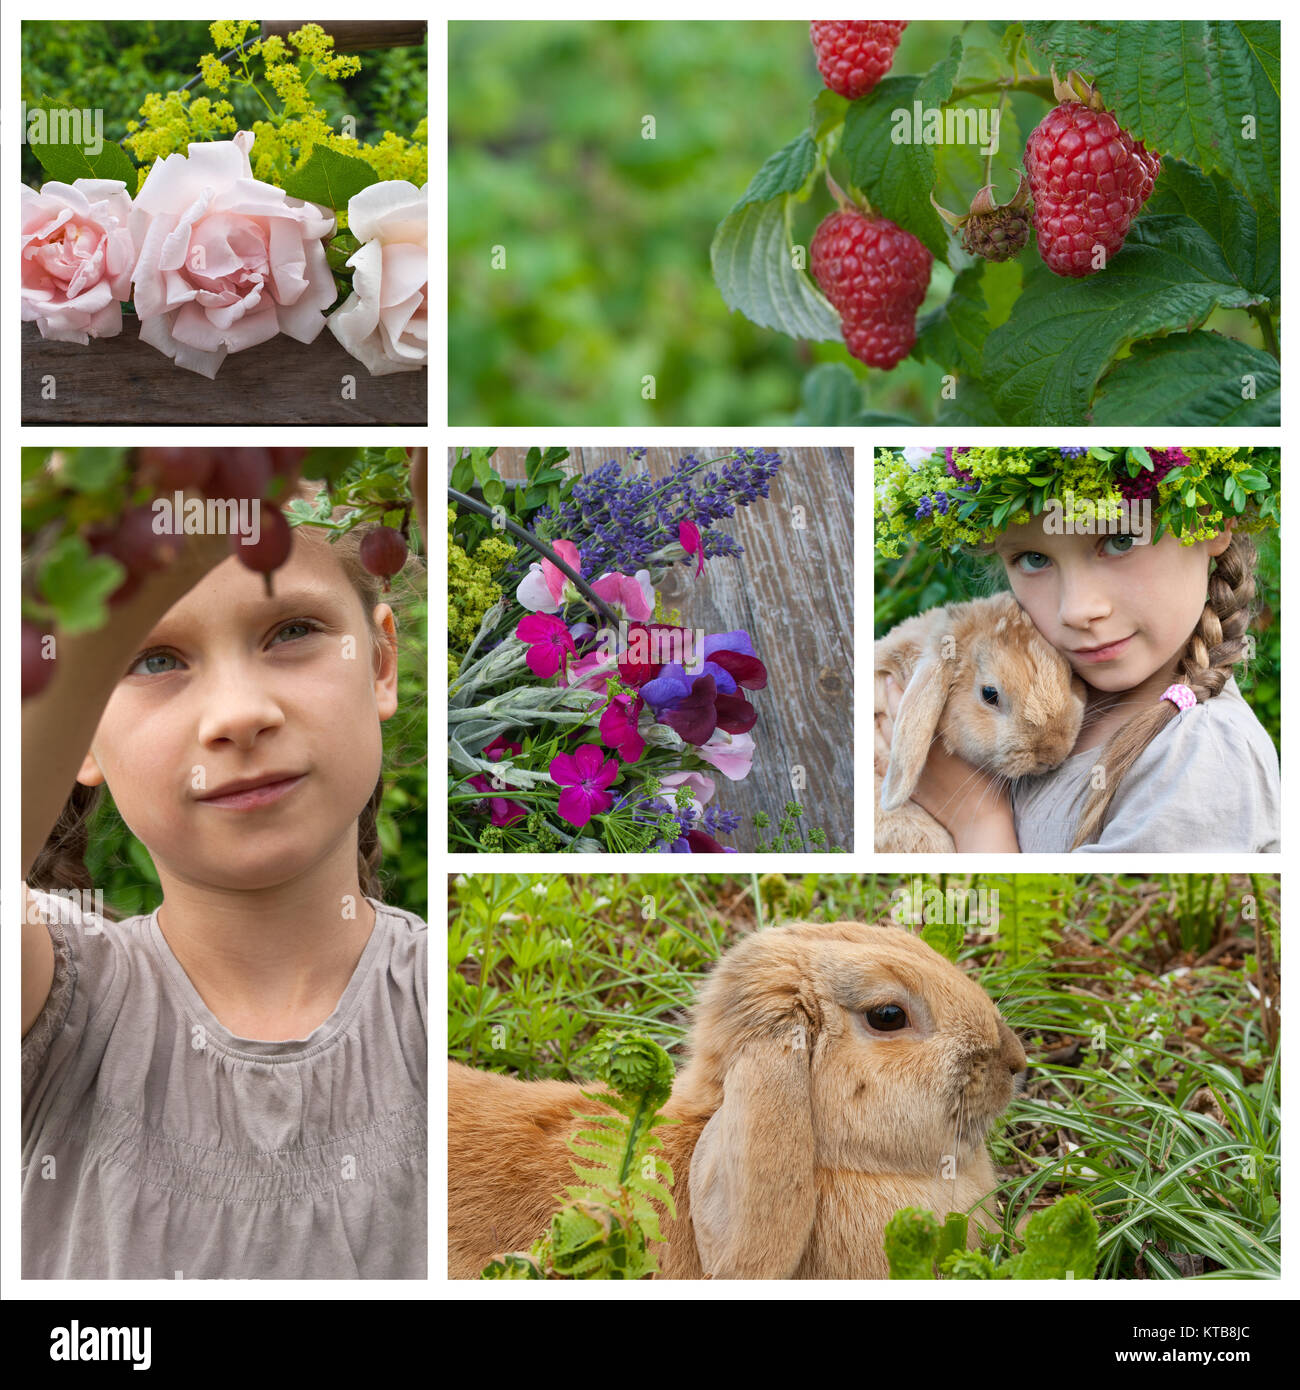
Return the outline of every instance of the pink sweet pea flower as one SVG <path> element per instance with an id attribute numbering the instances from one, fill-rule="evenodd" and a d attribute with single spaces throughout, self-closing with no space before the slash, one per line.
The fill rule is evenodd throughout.
<path id="1" fill-rule="evenodd" d="M 546 679 L 563 670 L 567 681 L 567 660 L 576 653 L 572 637 L 563 621 L 553 616 L 533 613 L 520 621 L 515 631 L 515 637 L 531 646 L 526 658 L 529 669 L 537 676 Z"/>
<path id="2" fill-rule="evenodd" d="M 754 749 L 753 737 L 750 733 L 729 734 L 720 728 L 716 728 L 707 741 L 695 749 L 700 757 L 711 764 L 731 780 L 742 780 L 750 773 Z"/>
<path id="3" fill-rule="evenodd" d="M 679 541 L 688 555 L 697 555 L 696 577 L 703 573 L 705 562 L 701 535 L 698 529 L 692 522 L 684 520 L 679 523 Z"/>
<path id="4" fill-rule="evenodd" d="M 637 728 L 638 717 L 644 707 L 644 702 L 638 697 L 621 695 L 614 697 L 600 718 L 599 731 L 602 743 L 617 752 L 624 762 L 631 763 L 638 761 L 644 751 L 646 741 L 640 735 Z"/>
<path id="5" fill-rule="evenodd" d="M 674 801 L 677 788 L 684 784 L 690 787 L 694 797 L 689 805 L 698 819 L 703 814 L 703 809 L 713 797 L 715 793 L 715 781 L 707 775 L 697 771 L 681 771 L 665 775 L 659 779 L 661 788 L 660 795 L 670 802 Z"/>
<path id="6" fill-rule="evenodd" d="M 617 758 L 604 759 L 600 749 L 590 744 L 583 744 L 572 754 L 559 754 L 550 763 L 548 771 L 553 782 L 562 787 L 558 802 L 558 811 L 561 817 L 577 828 L 585 826 L 592 816 L 607 811 L 612 804 L 612 797 L 604 790 L 618 776 L 619 768 Z"/>
<path id="7" fill-rule="evenodd" d="M 634 578 L 614 573 L 606 574 L 594 582 L 591 587 L 594 593 L 603 600 L 622 618 L 638 621 L 644 621 L 652 618 L 654 599 L 648 570 L 638 570 Z"/>
<path id="8" fill-rule="evenodd" d="M 565 601 L 565 586 L 569 584 L 573 595 L 571 580 L 548 559 L 530 565 L 530 570 L 517 587 L 516 598 L 522 607 L 534 612 L 557 613 Z M 572 542 L 561 540 L 553 543 L 551 547 L 571 568 L 580 573 L 580 553 Z"/>

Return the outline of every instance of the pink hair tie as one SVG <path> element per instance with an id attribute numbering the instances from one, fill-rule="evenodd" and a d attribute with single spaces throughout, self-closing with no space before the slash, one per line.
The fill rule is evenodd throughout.
<path id="1" fill-rule="evenodd" d="M 1197 702 L 1197 698 L 1193 691 L 1185 684 L 1176 683 L 1171 685 L 1162 693 L 1161 700 L 1169 700 L 1181 711 L 1185 712 L 1195 706 Z"/>

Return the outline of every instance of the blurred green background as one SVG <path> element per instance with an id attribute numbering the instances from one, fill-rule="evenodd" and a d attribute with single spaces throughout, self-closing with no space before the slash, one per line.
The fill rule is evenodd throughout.
<path id="1" fill-rule="evenodd" d="M 894 559 L 874 558 L 875 638 L 880 638 L 903 619 L 946 602 L 960 602 L 1009 588 L 1001 563 L 994 558 L 963 554 L 954 557 L 938 555 L 928 547 L 915 544 Z M 1281 662 L 1280 597 L 1280 530 L 1274 529 L 1253 534 L 1258 551 L 1255 608 L 1249 630 L 1255 637 L 1255 660 L 1236 669 L 1235 678 L 1245 698 L 1280 750 Z"/>
<path id="2" fill-rule="evenodd" d="M 844 362 L 872 382 L 871 406 L 931 418 L 937 397 L 940 368 L 907 360 L 888 375 L 861 368 L 841 344 L 797 342 L 730 313 L 713 282 L 709 254 L 714 231 L 766 158 L 801 132 L 821 86 L 806 22 L 645 22 L 449 23 L 449 422 L 456 425 L 749 424 L 790 421 L 798 407 L 802 377 L 818 361 Z M 917 72 L 943 55 L 958 25 L 909 25 L 895 59 L 894 71 Z M 795 237 L 806 241 L 833 205 L 824 187 L 800 210 Z M 947 295 L 952 274 L 938 266 L 927 308 Z M 642 400 L 642 376 L 656 377 L 656 399 Z M 493 247 L 505 247 L 506 269 L 492 269 Z M 645 116 L 655 117 L 655 139 L 641 138 Z"/>
<path id="3" fill-rule="evenodd" d="M 105 139 L 120 141 L 147 92 L 177 89 L 197 75 L 199 57 L 216 51 L 205 20 L 161 21 L 23 21 L 21 28 L 21 97 L 28 106 L 102 108 Z M 356 117 L 358 139 L 364 142 L 387 128 L 406 136 L 427 114 L 427 49 L 423 46 L 361 52 L 362 71 L 343 82 L 312 81 L 311 91 L 334 125 L 344 113 Z M 267 112 L 256 94 L 233 85 L 220 99 L 230 100 L 243 129 Z M 48 178 L 25 143 L 22 152 L 22 181 L 36 187 Z M 196 95 L 214 95 L 200 82 L 193 90 Z"/>

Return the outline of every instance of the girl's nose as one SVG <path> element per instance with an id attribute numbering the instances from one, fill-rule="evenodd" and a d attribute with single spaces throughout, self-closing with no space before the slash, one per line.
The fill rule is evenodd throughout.
<path id="1" fill-rule="evenodd" d="M 221 742 L 230 742 L 242 749 L 251 749 L 260 734 L 281 726 L 284 722 L 284 712 L 263 683 L 242 674 L 228 671 L 211 682 L 204 694 L 204 706 L 200 715 L 198 732 L 200 741 L 205 747 Z"/>
<path id="2" fill-rule="evenodd" d="M 1093 623 L 1108 617 L 1111 610 L 1111 603 L 1104 587 L 1086 569 L 1062 574 L 1059 611 L 1061 624 L 1068 628 L 1086 629 Z"/>

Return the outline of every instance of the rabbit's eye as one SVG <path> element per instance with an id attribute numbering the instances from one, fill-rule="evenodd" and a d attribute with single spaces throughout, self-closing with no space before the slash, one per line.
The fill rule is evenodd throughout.
<path id="1" fill-rule="evenodd" d="M 987 704 L 994 707 L 998 706 L 999 702 L 999 693 L 996 687 L 989 685 L 982 686 L 981 694 L 983 701 Z"/>
<path id="2" fill-rule="evenodd" d="M 908 1020 L 906 1013 L 902 1007 L 892 1004 L 872 1008 L 866 1011 L 866 1017 L 871 1026 L 881 1031 L 895 1031 L 906 1026 Z"/>

